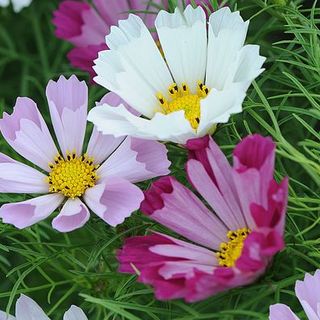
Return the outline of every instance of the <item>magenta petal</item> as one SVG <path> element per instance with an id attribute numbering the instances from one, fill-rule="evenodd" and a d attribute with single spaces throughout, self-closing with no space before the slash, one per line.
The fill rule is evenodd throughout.
<path id="1" fill-rule="evenodd" d="M 289 307 L 283 304 L 276 304 L 270 306 L 270 311 L 269 320 L 299 320 L 299 319 L 292 311 Z"/>
<path id="2" fill-rule="evenodd" d="M 76 76 L 72 76 L 68 79 L 61 75 L 57 82 L 50 80 L 47 86 L 46 93 L 49 105 L 49 108 L 53 126 L 61 149 L 65 156 L 68 150 L 69 152 L 76 151 L 78 155 L 82 154 L 83 142 L 86 128 L 87 120 L 88 90 L 86 83 L 83 81 L 79 81 Z"/>
<path id="3" fill-rule="evenodd" d="M 98 57 L 98 53 L 103 50 L 108 49 L 107 48 L 106 44 L 102 43 L 103 44 L 94 45 L 90 45 L 83 47 L 76 47 L 71 50 L 68 54 L 67 56 L 72 66 L 73 66 L 89 73 L 92 84 L 94 84 L 93 80 L 92 80 L 96 75 L 95 71 L 93 69 L 94 63 L 93 61 Z"/>
<path id="4" fill-rule="evenodd" d="M 78 197 L 74 199 L 68 199 L 64 205 L 61 211 L 57 217 L 53 219 L 52 224 L 53 228 L 61 232 L 70 232 L 82 227 L 89 219 L 90 215 L 88 208 L 82 202 Z"/>
<path id="5" fill-rule="evenodd" d="M 102 165 L 97 172 L 102 179 L 108 178 L 110 176 L 115 176 L 120 177 L 134 183 L 142 181 L 163 175 L 167 175 L 170 171 L 168 169 L 171 163 L 167 158 L 167 150 L 164 145 L 156 141 L 136 139 L 128 137 L 119 147 Z"/>
<path id="6" fill-rule="evenodd" d="M 144 197 L 142 191 L 135 185 L 123 179 L 116 177 L 110 177 L 103 182 L 87 190 L 84 196 L 84 200 L 91 210 L 111 226 L 116 226 L 121 223 L 135 211 L 139 208 L 140 204 Z"/>
<path id="7" fill-rule="evenodd" d="M 30 98 L 18 98 L 12 114 L 10 115 L 4 112 L 3 117 L 0 121 L 0 127 L 2 135 L 11 146 L 14 149 L 24 157 L 44 170 L 49 171 L 48 164 L 53 160 L 57 153 L 57 150 L 46 124 L 43 119 L 35 103 Z"/>
<path id="8" fill-rule="evenodd" d="M 30 226 L 38 222 L 47 218 L 62 202 L 64 198 L 61 194 L 50 194 L 42 196 L 21 202 L 16 203 L 4 204 L 0 209 L 0 216 L 3 220 L 4 224 L 5 223 L 13 224 L 16 228 L 22 229 Z"/>
<path id="9" fill-rule="evenodd" d="M 82 15 L 84 11 L 91 9 L 88 3 L 76 1 L 68 0 L 60 3 L 59 8 L 53 13 L 54 17 L 52 22 L 56 27 L 55 35 L 59 38 L 69 40 L 76 36 L 80 35 L 83 23 L 84 23 Z"/>

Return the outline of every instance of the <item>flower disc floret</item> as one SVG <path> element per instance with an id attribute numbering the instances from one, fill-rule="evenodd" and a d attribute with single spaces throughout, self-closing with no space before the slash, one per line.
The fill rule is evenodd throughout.
<path id="1" fill-rule="evenodd" d="M 180 87 L 175 83 L 169 86 L 168 90 L 170 99 L 166 99 L 162 93 L 158 93 L 157 96 L 158 101 L 159 101 L 163 111 L 163 113 L 168 114 L 174 112 L 183 110 L 185 113 L 185 117 L 190 123 L 193 129 L 197 129 L 200 121 L 200 103 L 202 99 L 206 97 L 209 93 L 209 89 L 199 80 L 196 94 L 191 93 L 188 85 L 184 82 Z"/>
<path id="2" fill-rule="evenodd" d="M 221 250 L 217 253 L 218 261 L 220 266 L 229 267 L 234 267 L 237 260 L 241 255 L 244 246 L 244 242 L 247 237 L 251 232 L 251 230 L 247 228 L 243 228 L 234 231 L 230 231 L 226 234 L 229 240 L 228 242 L 223 242 L 219 245 Z"/>
<path id="3" fill-rule="evenodd" d="M 60 154 L 56 156 L 53 163 L 49 164 L 51 171 L 47 178 L 49 185 L 49 192 L 55 193 L 58 192 L 69 198 L 75 199 L 74 198 L 82 196 L 86 190 L 86 189 L 94 186 L 99 178 L 96 172 L 99 166 L 94 164 L 94 157 L 89 157 L 86 153 L 78 158 L 75 152 L 67 153 L 66 160 Z"/>

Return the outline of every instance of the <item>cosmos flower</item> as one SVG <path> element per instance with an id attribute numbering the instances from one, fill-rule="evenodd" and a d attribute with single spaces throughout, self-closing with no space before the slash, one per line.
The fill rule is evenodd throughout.
<path id="1" fill-rule="evenodd" d="M 4 312 L 0 310 L 0 320 L 30 320 L 34 319 L 39 320 L 50 320 L 36 302 L 35 302 L 30 298 L 22 294 L 16 303 L 15 317 L 8 315 Z M 82 310 L 76 306 L 72 305 L 69 310 L 65 312 L 63 320 L 88 320 L 86 316 Z"/>
<path id="2" fill-rule="evenodd" d="M 309 320 L 320 320 L 320 270 L 317 270 L 313 276 L 307 273 L 303 281 L 297 281 L 295 287 L 295 292 Z M 289 307 L 283 304 L 275 304 L 270 307 L 270 313 L 269 320 L 300 320 L 292 311 Z"/>
<path id="3" fill-rule="evenodd" d="M 20 11 L 25 7 L 29 6 L 31 4 L 32 0 L 11 0 L 12 5 L 15 12 L 19 12 Z M 10 0 L 0 0 L 0 5 L 1 7 L 5 7 L 9 5 L 10 1 Z"/>
<path id="4" fill-rule="evenodd" d="M 120 19 L 127 18 L 129 11 L 135 11 L 145 21 L 148 27 L 153 26 L 155 17 L 158 10 L 155 5 L 161 5 L 161 0 L 157 0 L 151 5 L 150 1 L 140 0 L 93 0 L 93 4 L 83 1 L 66 0 L 60 3 L 59 7 L 54 13 L 53 23 L 56 27 L 55 33 L 57 37 L 68 41 L 75 46 L 68 54 L 68 58 L 73 66 L 90 73 L 91 79 L 95 74 L 93 67 L 93 62 L 98 56 L 98 52 L 106 49 L 105 39 L 105 35 L 110 32 L 110 27 L 115 24 Z"/>
<path id="5" fill-rule="evenodd" d="M 84 81 L 80 82 L 74 75 L 69 80 L 61 76 L 57 82 L 49 81 L 46 91 L 52 123 L 59 147 L 55 143 L 35 103 L 30 98 L 18 98 L 12 114 L 4 114 L 0 122 L 1 133 L 10 146 L 37 168 L 32 167 L 0 154 L 0 191 L 8 193 L 22 193 L 45 194 L 22 202 L 5 204 L 0 209 L 0 215 L 4 223 L 9 223 L 21 229 L 32 225 L 46 218 L 62 204 L 60 212 L 52 221 L 53 227 L 63 233 L 82 227 L 90 217 L 89 208 L 112 227 L 121 223 L 137 209 L 143 199 L 143 192 L 133 183 L 170 173 L 168 169 L 170 163 L 166 157 L 167 150 L 162 144 L 125 137 L 116 138 L 100 134 L 94 127 L 86 150 L 84 150 L 84 140 L 87 121 L 88 89 Z M 104 100 L 113 103 L 113 96 L 106 96 Z"/>
<path id="6" fill-rule="evenodd" d="M 190 140 L 187 144 L 191 154 L 186 169 L 189 180 L 204 202 L 195 194 L 172 177 L 164 177 L 155 182 L 146 193 L 140 209 L 151 218 L 172 230 L 186 240 L 182 240 L 162 233 L 155 233 L 145 236 L 132 237 L 126 240 L 123 247 L 118 253 L 118 259 L 120 263 L 120 272 L 139 274 L 138 281 L 154 286 L 156 298 L 163 300 L 181 298 L 189 302 L 197 301 L 222 291 L 251 283 L 264 273 L 273 256 L 284 247 L 283 237 L 287 197 L 287 178 L 279 184 L 273 179 L 274 168 L 275 146 L 271 139 L 256 135 L 247 137 L 235 147 L 233 154 L 233 167 L 230 166 L 225 156 L 212 139 L 208 137 Z"/>
<path id="7" fill-rule="evenodd" d="M 246 92 L 252 81 L 264 70 L 260 68 L 266 59 L 259 55 L 259 45 L 244 45 L 249 22 L 243 20 L 238 12 L 233 13 L 226 7 L 218 10 L 210 15 L 208 25 L 204 10 L 200 7 L 194 8 L 189 4 L 183 13 L 177 8 L 173 14 L 161 10 L 154 21 L 163 54 L 159 50 L 148 29 L 138 16 L 130 14 L 128 19 L 119 21 L 119 27 L 113 27 L 106 39 L 109 50 L 100 52 L 94 68 L 97 74 L 94 80 L 99 84 L 118 95 L 144 117 L 134 116 L 122 106 L 112 108 L 105 104 L 91 110 L 88 117 L 103 133 L 117 136 L 128 135 L 141 138 L 175 142 L 184 144 L 188 139 L 203 136 L 215 129 L 216 123 L 224 123 L 228 121 L 231 114 L 241 112 Z"/>

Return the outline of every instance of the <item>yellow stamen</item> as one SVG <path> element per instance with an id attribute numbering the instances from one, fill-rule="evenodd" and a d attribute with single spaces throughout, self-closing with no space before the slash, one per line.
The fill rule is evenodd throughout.
<path id="1" fill-rule="evenodd" d="M 164 114 L 168 114 L 177 111 L 183 110 L 185 113 L 185 117 L 190 123 L 193 128 L 197 130 L 200 120 L 200 101 L 208 95 L 210 90 L 200 81 L 198 83 L 197 92 L 193 94 L 186 83 L 182 83 L 181 88 L 175 83 L 171 84 L 168 89 L 170 100 L 167 100 L 162 93 L 157 93 L 157 98 L 162 108 Z"/>
<path id="2" fill-rule="evenodd" d="M 55 158 L 53 163 L 48 164 L 51 170 L 46 180 L 49 184 L 49 192 L 56 193 L 60 193 L 67 197 L 72 198 L 79 197 L 83 195 L 87 188 L 93 187 L 99 178 L 96 172 L 99 166 L 94 164 L 94 159 L 86 154 L 79 157 L 78 158 L 75 152 L 68 152 L 65 160 L 59 153 Z"/>
<path id="3" fill-rule="evenodd" d="M 220 249 L 221 250 L 216 253 L 217 254 L 218 262 L 220 266 L 230 267 L 234 266 L 237 260 L 241 255 L 243 249 L 244 243 L 244 242 L 247 237 L 251 232 L 251 230 L 247 228 L 243 228 L 235 231 L 228 231 L 227 236 L 230 241 L 221 243 L 220 245 Z"/>

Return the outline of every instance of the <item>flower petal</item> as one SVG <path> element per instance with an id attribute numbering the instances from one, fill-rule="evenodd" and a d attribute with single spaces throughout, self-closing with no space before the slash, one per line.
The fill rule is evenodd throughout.
<path id="1" fill-rule="evenodd" d="M 203 136 L 209 132 L 215 124 L 220 123 L 224 123 L 228 122 L 231 115 L 238 113 L 242 111 L 242 103 L 246 96 L 244 91 L 240 84 L 232 84 L 227 87 L 220 91 L 219 91 L 214 88 L 212 89 L 207 97 L 201 100 L 201 108 L 200 121 L 199 126 L 197 132 L 197 136 Z"/>
<path id="2" fill-rule="evenodd" d="M 7 314 L 6 312 L 0 311 L 0 320 L 16 320 L 16 318 L 12 316 Z M 0 5 L 2 5 L 1 2 L 0 0 Z"/>
<path id="3" fill-rule="evenodd" d="M 4 224 L 5 223 L 13 224 L 16 228 L 21 229 L 28 227 L 34 224 L 47 218 L 62 202 L 64 198 L 61 194 L 48 194 L 28 200 L 20 202 L 14 203 L 4 204 L 0 209 L 0 216 L 3 220 Z"/>
<path id="4" fill-rule="evenodd" d="M 88 209 L 84 203 L 78 198 L 72 199 L 71 198 L 67 200 L 58 216 L 52 220 L 52 227 L 61 232 L 69 232 L 80 228 L 88 221 L 90 217 L 90 213 Z"/>
<path id="5" fill-rule="evenodd" d="M 43 119 L 35 103 L 30 98 L 18 98 L 12 114 L 10 115 L 4 113 L 3 117 L 0 121 L 0 129 L 3 136 L 10 145 L 14 149 L 24 157 L 44 170 L 49 171 L 50 169 L 48 164 L 52 162 L 58 151 L 57 150 L 46 124 Z"/>
<path id="6" fill-rule="evenodd" d="M 299 320 L 299 319 L 292 311 L 289 307 L 283 304 L 274 304 L 276 305 L 271 305 L 270 308 L 269 320 Z"/>
<path id="7" fill-rule="evenodd" d="M 171 163 L 167 158 L 167 150 L 165 146 L 158 142 L 132 138 L 126 138 L 124 141 L 102 165 L 98 170 L 97 173 L 101 178 L 108 178 L 108 176 L 115 176 L 123 178 L 133 183 L 150 179 L 162 175 L 166 175 L 171 171 L 167 170 Z"/>
<path id="8" fill-rule="evenodd" d="M 60 146 L 63 153 L 66 156 L 67 151 L 71 152 L 75 150 L 79 156 L 82 152 L 83 142 L 86 128 L 87 120 L 88 90 L 86 83 L 83 81 L 80 82 L 74 75 L 68 79 L 61 75 L 57 82 L 50 80 L 47 86 L 46 91 L 52 123 Z"/>
<path id="9" fill-rule="evenodd" d="M 221 242 L 226 242 L 227 229 L 213 213 L 209 211 L 206 207 L 192 192 L 177 181 L 172 177 L 164 177 L 154 182 L 151 188 L 145 192 L 145 199 L 141 206 L 141 210 L 155 220 L 181 235 L 194 242 L 219 251 Z"/>
<path id="10" fill-rule="evenodd" d="M 88 319 L 82 310 L 82 309 L 76 306 L 72 305 L 68 311 L 64 314 L 63 320 L 88 320 Z"/>
<path id="11" fill-rule="evenodd" d="M 106 38 L 107 45 L 111 50 L 101 52 L 97 60 L 95 60 L 96 65 L 94 68 L 98 76 L 94 80 L 99 84 L 116 93 L 131 105 L 134 109 L 148 117 L 151 118 L 156 110 L 160 108 L 156 95 L 159 92 L 166 93 L 169 86 L 173 81 L 169 71 L 150 33 L 140 18 L 136 15 L 130 14 L 128 20 L 121 20 L 118 27 L 112 27 L 111 32 Z"/>
<path id="12" fill-rule="evenodd" d="M 237 57 L 237 55 L 244 43 L 246 36 L 249 22 L 244 22 L 238 11 L 232 13 L 228 7 L 223 8 L 218 10 L 211 15 L 209 19 L 209 26 L 208 30 L 209 32 L 208 53 L 206 79 L 206 85 L 210 88 L 214 88 L 221 91 L 224 87 L 231 70 L 232 64 Z"/>
<path id="13" fill-rule="evenodd" d="M 29 6 L 31 4 L 32 0 L 12 0 L 13 8 L 13 9 L 16 13 L 19 12 L 25 7 Z"/>
<path id="14" fill-rule="evenodd" d="M 306 274 L 303 281 L 297 281 L 295 288 L 296 295 L 303 307 L 309 319 L 314 320 L 318 320 L 320 316 L 319 312 L 320 298 L 320 270 L 317 270 L 314 275 Z"/>
<path id="15" fill-rule="evenodd" d="M 189 139 L 197 136 L 190 125 L 189 121 L 185 119 L 183 111 L 175 112 L 166 115 L 161 113 L 156 113 L 154 117 L 150 120 L 137 117 L 132 114 L 122 105 L 116 108 L 105 105 L 104 105 L 93 108 L 89 113 L 88 120 L 92 122 L 97 126 L 98 130 L 106 134 L 112 134 L 117 137 L 129 135 L 130 136 L 143 139 L 166 141 L 170 141 L 183 144 Z"/>
<path id="16" fill-rule="evenodd" d="M 0 157 L 0 192 L 9 193 L 47 193 L 49 189 L 49 185 L 46 181 L 46 176 L 39 171 L 31 167 L 15 161 L 7 162 L 2 162 Z"/>
<path id="17" fill-rule="evenodd" d="M 121 223 L 135 211 L 139 208 L 140 204 L 144 197 L 142 192 L 138 187 L 123 179 L 116 177 L 109 177 L 107 180 L 87 190 L 84 196 L 84 200 L 91 210 L 107 223 L 112 226 L 116 226 Z"/>
<path id="18" fill-rule="evenodd" d="M 206 17 L 205 13 L 201 7 L 193 8 L 190 4 L 182 14 L 180 9 L 176 8 L 174 13 L 169 13 L 164 10 L 160 11 L 156 19 L 155 24 L 161 45 L 170 70 L 176 83 L 180 86 L 184 83 L 187 83 L 192 92 L 197 92 L 198 81 L 204 81 L 206 68 L 207 41 L 206 22 Z"/>
<path id="19" fill-rule="evenodd" d="M 35 302 L 30 298 L 22 294 L 21 294 L 20 298 L 17 300 L 16 307 L 16 316 L 17 320 L 21 319 L 22 320 L 50 320 L 36 302 Z"/>

